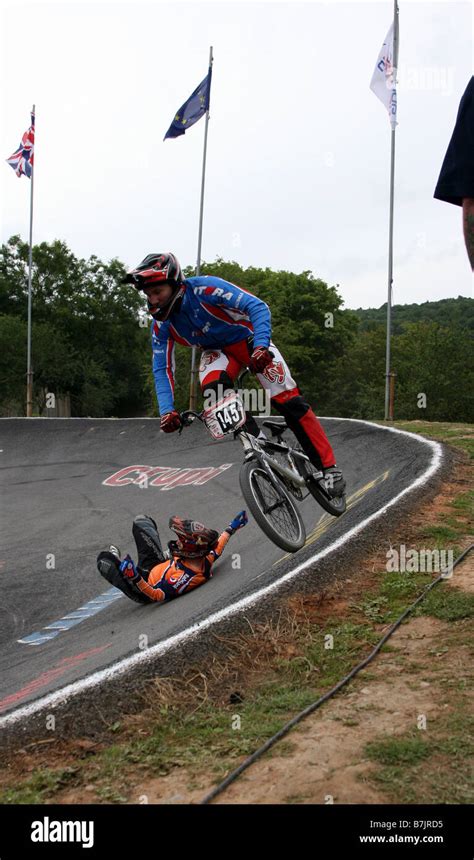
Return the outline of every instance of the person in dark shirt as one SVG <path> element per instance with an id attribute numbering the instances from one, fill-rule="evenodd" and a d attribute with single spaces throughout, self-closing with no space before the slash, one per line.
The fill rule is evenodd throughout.
<path id="1" fill-rule="evenodd" d="M 463 207 L 463 228 L 466 247 L 472 271 L 474 268 L 474 75 L 470 80 L 460 102 L 456 123 L 442 166 L 434 194 L 434 198 Z"/>

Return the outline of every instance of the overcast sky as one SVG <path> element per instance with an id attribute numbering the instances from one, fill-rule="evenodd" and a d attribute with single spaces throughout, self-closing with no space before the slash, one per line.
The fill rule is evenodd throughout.
<path id="1" fill-rule="evenodd" d="M 297 271 L 309 270 L 332 285 L 338 283 L 346 307 L 379 307 L 387 298 L 390 126 L 385 108 L 368 88 L 377 57 L 393 16 L 393 2 L 192 2 L 12 2 L 1 0 L 0 152 L 10 157 L 28 125 L 31 105 L 36 103 L 35 197 L 34 242 L 63 239 L 78 256 L 120 257 L 129 267 L 153 251 L 173 250 L 184 266 L 196 261 L 204 118 L 179 139 L 162 141 L 177 109 L 206 75 L 210 44 L 214 48 L 202 259 L 234 259 L 241 264 Z M 472 294 L 472 279 L 463 242 L 461 208 L 433 200 L 434 188 L 455 121 L 459 101 L 473 71 L 473 14 L 471 2 L 400 2 L 399 94 L 395 187 L 394 303 L 410 303 Z M 0 168 L 1 242 L 16 232 L 28 239 L 30 181 L 4 163 Z"/>

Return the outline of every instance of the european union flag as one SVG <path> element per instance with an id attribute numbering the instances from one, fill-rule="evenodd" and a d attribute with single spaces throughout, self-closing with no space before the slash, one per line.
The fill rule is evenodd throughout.
<path id="1" fill-rule="evenodd" d="M 187 129 L 194 124 L 206 113 L 209 108 L 212 68 L 210 68 L 208 74 L 178 111 L 167 132 L 164 138 L 174 138 L 184 134 Z"/>

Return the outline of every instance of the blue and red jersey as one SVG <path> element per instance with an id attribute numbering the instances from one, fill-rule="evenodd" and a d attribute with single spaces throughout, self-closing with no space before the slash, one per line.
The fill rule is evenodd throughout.
<path id="1" fill-rule="evenodd" d="M 269 347 L 271 335 L 271 314 L 267 304 L 238 286 L 214 276 L 189 277 L 185 282 L 186 288 L 179 311 L 170 315 L 169 319 L 161 323 L 154 321 L 152 327 L 153 370 L 160 414 L 165 414 L 174 408 L 174 351 L 175 343 L 207 349 L 221 349 L 252 337 L 255 346 Z"/>

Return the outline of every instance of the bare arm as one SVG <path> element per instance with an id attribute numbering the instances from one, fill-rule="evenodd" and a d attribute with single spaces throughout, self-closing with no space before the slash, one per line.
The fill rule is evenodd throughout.
<path id="1" fill-rule="evenodd" d="M 463 226 L 466 248 L 471 266 L 471 268 L 474 272 L 474 198 L 463 198 Z"/>

